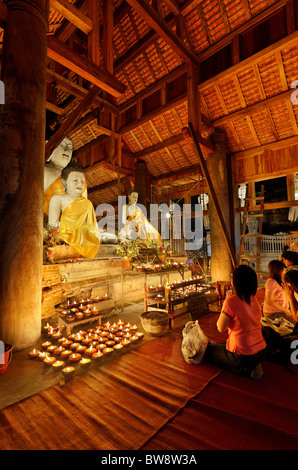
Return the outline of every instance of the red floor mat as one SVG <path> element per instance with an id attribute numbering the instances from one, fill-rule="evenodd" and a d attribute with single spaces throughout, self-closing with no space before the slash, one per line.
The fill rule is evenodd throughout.
<path id="1" fill-rule="evenodd" d="M 297 398 L 298 374 L 293 375 L 283 367 L 266 362 L 263 364 L 264 376 L 260 381 L 254 381 L 234 375 L 228 372 L 224 372 L 215 379 L 193 399 L 189 401 L 182 411 L 150 440 L 143 448 L 143 450 L 169 450 L 174 449 L 197 450 L 211 449 L 228 450 L 298 450 L 298 409 Z"/>

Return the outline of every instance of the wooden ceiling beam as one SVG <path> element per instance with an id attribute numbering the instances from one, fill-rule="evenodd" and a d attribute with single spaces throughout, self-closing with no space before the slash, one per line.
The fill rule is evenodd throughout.
<path id="1" fill-rule="evenodd" d="M 187 62 L 191 61 L 198 64 L 196 56 L 192 53 L 185 43 L 175 33 L 168 25 L 167 21 L 160 17 L 157 11 L 151 6 L 147 0 L 126 0 L 139 14 L 150 26 L 160 37 L 164 39 L 178 56 L 187 63 Z"/>
<path id="2" fill-rule="evenodd" d="M 152 179 L 152 183 L 154 183 L 154 185 L 158 187 L 162 187 L 170 183 L 175 183 L 179 181 L 182 181 L 186 179 L 200 175 L 202 175 L 202 171 L 201 166 L 200 164 L 196 165 L 192 165 L 191 167 L 187 168 L 181 168 L 180 170 L 167 173 L 160 177 L 157 177 Z"/>
<path id="3" fill-rule="evenodd" d="M 136 158 L 140 158 L 145 156 L 151 153 L 153 153 L 162 149 L 170 146 L 180 142 L 184 139 L 184 135 L 181 133 L 156 144 L 134 153 L 134 157 Z"/>
<path id="4" fill-rule="evenodd" d="M 48 42 L 47 51 L 48 57 L 63 65 L 92 83 L 94 85 L 116 97 L 120 97 L 125 90 L 125 85 L 120 82 L 115 76 L 108 72 L 104 71 L 91 61 L 80 55 L 61 41 L 53 37 L 48 37 Z"/>
<path id="5" fill-rule="evenodd" d="M 254 104 L 241 109 L 233 113 L 223 116 L 217 120 L 213 121 L 213 126 L 218 127 L 228 122 L 237 120 L 237 119 L 248 116 L 263 109 L 271 107 L 280 102 L 290 100 L 291 95 L 293 92 L 293 88 L 283 92 L 277 95 L 271 97 L 265 100 L 260 101 Z"/>
<path id="6" fill-rule="evenodd" d="M 118 179 L 117 179 L 92 187 L 88 188 L 88 195 L 90 195 L 99 191 L 102 191 L 110 188 L 115 186 L 115 188 L 118 183 L 119 185 Z M 120 183 L 122 183 L 125 178 L 125 176 L 120 179 Z"/>
<path id="7" fill-rule="evenodd" d="M 65 18 L 73 24 L 77 28 L 84 32 L 85 34 L 89 34 L 92 30 L 93 24 L 92 20 L 76 7 L 67 0 L 50 0 L 50 7 L 61 14 Z"/>
<path id="8" fill-rule="evenodd" d="M 297 136 L 293 136 L 277 141 L 278 142 L 273 142 L 257 147 L 252 148 L 238 152 L 233 153 L 233 158 L 242 158 L 249 157 L 261 154 L 266 150 L 272 150 L 272 151 L 286 148 L 292 146 L 297 145 Z"/>
<path id="9" fill-rule="evenodd" d="M 57 73 L 50 69 L 47 69 L 47 78 L 48 82 L 55 83 L 62 89 L 68 93 L 77 97 L 82 98 L 88 93 L 87 89 L 82 87 L 76 83 L 68 79 L 62 75 Z M 93 103 L 97 106 L 104 106 L 108 110 L 113 113 L 117 115 L 119 114 L 118 108 L 112 103 L 98 96 Z"/>
<path id="10" fill-rule="evenodd" d="M 46 161 L 55 147 L 62 141 L 63 137 L 69 133 L 72 130 L 82 114 L 88 107 L 91 104 L 95 97 L 100 91 L 100 89 L 93 85 L 90 88 L 89 92 L 59 128 L 46 144 L 45 149 L 45 159 Z"/>

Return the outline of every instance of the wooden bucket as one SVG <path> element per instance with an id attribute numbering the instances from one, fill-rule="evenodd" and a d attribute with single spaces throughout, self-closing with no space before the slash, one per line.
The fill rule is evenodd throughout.
<path id="1" fill-rule="evenodd" d="M 0 376 L 4 374 L 7 370 L 7 368 L 12 359 L 12 346 L 8 344 L 4 344 L 4 351 L 1 351 L 1 345 L 0 348 Z"/>

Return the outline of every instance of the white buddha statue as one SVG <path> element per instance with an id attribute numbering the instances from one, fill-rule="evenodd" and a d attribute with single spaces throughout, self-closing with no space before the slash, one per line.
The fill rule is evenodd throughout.
<path id="1" fill-rule="evenodd" d="M 72 160 L 73 145 L 72 141 L 70 137 L 66 136 L 58 146 L 54 150 L 47 161 L 44 168 L 44 213 L 48 215 L 50 199 L 56 194 L 64 194 L 64 186 L 61 181 L 61 172 L 68 164 Z M 85 184 L 83 195 L 87 198 L 87 185 Z"/>
<path id="2" fill-rule="evenodd" d="M 145 243 L 149 242 L 151 240 L 156 240 L 158 244 L 162 243 L 161 237 L 157 230 L 151 225 L 145 216 L 141 208 L 137 205 L 138 197 L 138 193 L 133 187 L 128 193 L 128 204 L 124 205 L 122 209 L 121 219 L 124 226 L 120 232 L 119 237 L 121 241 L 124 241 L 140 239 Z"/>
<path id="3" fill-rule="evenodd" d="M 76 161 L 70 161 L 68 165 L 62 170 L 61 177 L 61 181 L 65 191 L 61 194 L 55 194 L 50 200 L 49 206 L 48 225 L 49 230 L 58 227 L 58 232 L 61 239 L 68 244 L 72 246 L 83 256 L 87 258 L 94 258 L 98 250 L 101 236 L 98 227 L 95 212 L 91 201 L 83 196 L 85 185 L 85 177 L 84 170 L 78 165 Z"/>

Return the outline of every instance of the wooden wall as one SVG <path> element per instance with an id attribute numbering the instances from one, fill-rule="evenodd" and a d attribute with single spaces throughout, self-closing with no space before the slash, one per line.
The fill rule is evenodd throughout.
<path id="1" fill-rule="evenodd" d="M 238 184 L 275 178 L 280 176 L 284 176 L 293 173 L 298 172 L 298 143 L 294 143 L 286 147 L 282 148 L 278 142 L 274 145 L 263 147 L 258 150 L 254 149 L 249 151 L 241 152 L 234 154 L 233 158 L 235 159 L 236 183 Z M 298 141 L 298 136 L 295 140 Z"/>

